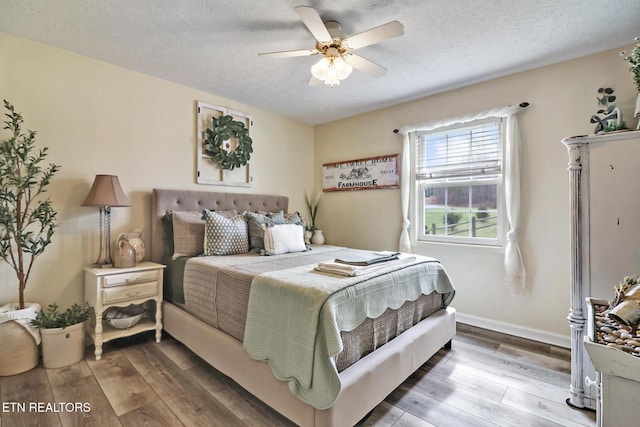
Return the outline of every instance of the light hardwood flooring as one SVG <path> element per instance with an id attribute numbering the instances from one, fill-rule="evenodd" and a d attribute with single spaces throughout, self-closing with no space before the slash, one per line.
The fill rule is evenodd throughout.
<path id="1" fill-rule="evenodd" d="M 161 344 L 153 343 L 153 334 L 141 335 L 105 344 L 102 361 L 95 362 L 91 346 L 84 361 L 65 368 L 47 370 L 41 366 L 20 375 L 0 378 L 0 427 L 33 426 L 290 426 L 290 422 L 250 395 L 228 378 L 216 371 L 178 342 L 165 335 Z M 565 402 L 570 381 L 568 350 L 459 324 L 451 349 L 442 349 L 382 402 L 362 424 L 366 426 L 416 427 L 421 426 L 457 427 L 472 426 L 595 426 L 595 413 L 570 408 Z M 33 401 L 41 407 L 29 407 Z M 68 405 L 80 404 L 80 409 Z"/>

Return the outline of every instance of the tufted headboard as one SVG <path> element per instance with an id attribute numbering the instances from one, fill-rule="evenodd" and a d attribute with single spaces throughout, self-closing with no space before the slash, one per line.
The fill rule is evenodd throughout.
<path id="1" fill-rule="evenodd" d="M 260 210 L 276 212 L 281 210 L 288 212 L 288 197 L 284 196 L 213 192 L 165 189 L 153 189 L 151 228 L 151 261 L 162 263 L 164 251 L 163 245 L 165 241 L 163 220 L 163 216 L 170 211 L 200 211 L 205 208 L 219 210 L 228 210 L 235 209 L 239 211 L 249 211 L 254 212 Z"/>

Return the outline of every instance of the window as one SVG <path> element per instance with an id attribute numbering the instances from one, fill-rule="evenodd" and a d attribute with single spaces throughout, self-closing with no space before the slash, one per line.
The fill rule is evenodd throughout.
<path id="1" fill-rule="evenodd" d="M 439 241 L 497 245 L 501 243 L 502 201 L 502 128 L 501 119 L 492 119 L 451 128 L 416 133 L 415 162 L 415 171 L 418 220 L 414 223 L 419 224 L 418 240 L 429 241 Z"/>

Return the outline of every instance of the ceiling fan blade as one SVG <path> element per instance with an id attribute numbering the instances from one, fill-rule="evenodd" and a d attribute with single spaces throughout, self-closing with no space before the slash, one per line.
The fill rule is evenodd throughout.
<path id="1" fill-rule="evenodd" d="M 386 73 L 387 69 L 373 62 L 358 55 L 350 54 L 344 58 L 345 62 L 352 66 L 358 70 L 365 73 L 373 76 L 377 78 L 382 77 Z"/>
<path id="2" fill-rule="evenodd" d="M 308 86 L 315 86 L 320 85 L 324 82 L 321 80 L 320 80 L 313 76 L 312 75 L 308 83 Z"/>
<path id="3" fill-rule="evenodd" d="M 299 6 L 294 8 L 303 22 L 317 41 L 324 42 L 330 42 L 332 38 L 322 20 L 317 12 L 314 8 L 307 6 Z"/>
<path id="4" fill-rule="evenodd" d="M 314 55 L 318 53 L 318 51 L 314 49 L 301 49 L 303 50 L 282 51 L 274 52 L 260 53 L 259 56 L 264 56 L 274 58 L 283 58 L 303 56 L 307 56 Z"/>
<path id="5" fill-rule="evenodd" d="M 356 49 L 380 42 L 392 38 L 404 35 L 404 27 L 399 21 L 392 21 L 382 25 L 357 34 L 347 38 L 344 41 L 350 49 Z"/>

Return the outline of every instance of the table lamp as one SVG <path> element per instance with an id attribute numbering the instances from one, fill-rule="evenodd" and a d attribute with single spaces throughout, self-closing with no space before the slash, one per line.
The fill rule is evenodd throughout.
<path id="1" fill-rule="evenodd" d="M 98 258 L 96 262 L 93 266 L 100 268 L 109 268 L 113 266 L 110 249 L 110 215 L 111 207 L 127 207 L 131 205 L 123 191 L 117 176 L 113 175 L 96 175 L 92 186 L 88 195 L 81 206 L 98 206 L 100 214 L 100 249 Z"/>

